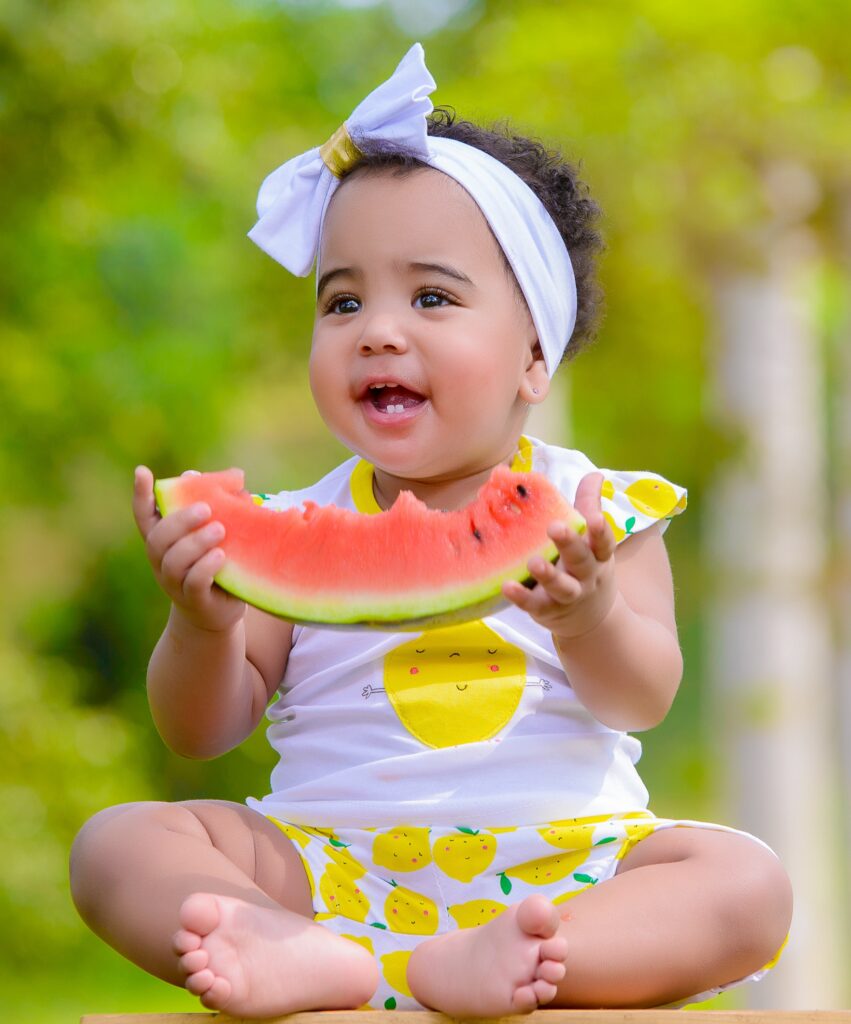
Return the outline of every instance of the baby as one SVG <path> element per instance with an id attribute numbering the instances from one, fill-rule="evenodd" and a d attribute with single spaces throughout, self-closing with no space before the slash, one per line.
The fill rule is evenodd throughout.
<path id="1" fill-rule="evenodd" d="M 761 975 L 776 961 L 791 919 L 790 883 L 776 856 L 756 838 L 717 824 L 657 818 L 635 768 L 641 744 L 630 734 L 661 722 L 675 695 L 682 674 L 671 575 L 661 533 L 685 504 L 685 491 L 654 473 L 599 470 L 583 455 L 523 435 L 530 408 L 544 401 L 565 349 L 591 333 L 596 206 L 582 195 L 573 169 L 539 145 L 434 113 L 428 96 L 434 87 L 418 44 L 327 143 L 274 170 L 262 185 L 253 240 L 297 275 L 317 267 L 317 306 L 310 360 L 310 385 L 323 421 L 355 455 L 310 488 L 262 499 L 273 509 L 298 506 L 307 499 L 375 514 L 408 489 L 433 509 L 456 509 L 470 502 L 496 465 L 546 474 L 585 517 L 586 534 L 551 523 L 559 561 L 530 560 L 535 588 L 504 584 L 505 609 L 480 621 L 416 633 L 324 630 L 277 620 L 216 588 L 224 529 L 203 503 L 160 520 L 147 468 L 136 470 L 133 508 L 155 576 L 171 601 L 170 619 L 149 663 L 148 690 L 153 719 L 166 744 L 185 757 L 212 758 L 240 744 L 268 712 L 270 741 L 280 756 L 267 797 L 244 805 L 206 800 L 122 805 L 102 811 L 82 828 L 71 854 L 72 893 L 81 915 L 103 939 L 146 970 L 199 996 L 204 1006 L 248 1018 L 327 1008 L 429 1008 L 457 1016 L 499 1016 L 540 1007 L 651 1007 L 701 998 Z"/>

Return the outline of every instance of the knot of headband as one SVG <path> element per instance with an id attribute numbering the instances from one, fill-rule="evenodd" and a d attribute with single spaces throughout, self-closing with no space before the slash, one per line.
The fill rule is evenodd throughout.
<path id="1" fill-rule="evenodd" d="M 247 236 L 297 277 L 309 274 L 316 258 L 323 222 L 331 198 L 343 175 L 361 160 L 358 140 L 374 139 L 399 146 L 458 182 L 478 205 L 507 258 L 532 316 L 550 377 L 557 368 L 572 333 L 576 316 L 576 288 L 570 257 L 558 229 L 535 193 L 510 168 L 477 148 L 451 139 L 428 136 L 426 118 L 433 108 L 429 95 L 437 86 L 425 65 L 423 47 L 417 42 L 406 54 L 391 77 L 366 97 L 327 142 L 287 161 L 264 179 L 257 199 L 258 221 Z"/>

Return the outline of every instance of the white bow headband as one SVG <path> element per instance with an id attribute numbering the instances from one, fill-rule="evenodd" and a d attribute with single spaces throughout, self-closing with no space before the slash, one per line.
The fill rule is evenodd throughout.
<path id="1" fill-rule="evenodd" d="M 428 136 L 426 117 L 434 108 L 428 96 L 437 87 L 424 62 L 424 50 L 418 42 L 406 54 L 391 77 L 367 96 L 327 142 L 287 161 L 264 179 L 257 198 L 258 221 L 247 236 L 294 275 L 307 276 L 313 268 L 327 206 L 344 173 L 356 165 L 362 155 L 356 141 L 369 138 L 397 144 L 427 164 L 456 180 L 471 196 L 484 215 L 505 254 L 529 307 L 550 377 L 556 370 L 572 333 L 576 317 L 576 287 L 569 254 L 557 227 L 536 194 L 510 168 L 477 148 L 454 140 Z"/>

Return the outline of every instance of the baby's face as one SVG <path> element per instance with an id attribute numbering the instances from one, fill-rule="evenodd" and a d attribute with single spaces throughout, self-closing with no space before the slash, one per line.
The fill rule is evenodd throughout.
<path id="1" fill-rule="evenodd" d="M 482 213 L 463 188 L 449 177 L 429 168 L 398 176 L 385 170 L 354 175 L 336 191 L 326 216 L 319 259 L 319 289 L 310 365 L 311 388 L 323 419 L 345 445 L 386 472 L 410 480 L 435 480 L 480 472 L 509 455 L 521 429 L 533 385 L 545 394 L 547 378 L 542 360 L 534 355 L 536 336 L 531 317 Z"/>

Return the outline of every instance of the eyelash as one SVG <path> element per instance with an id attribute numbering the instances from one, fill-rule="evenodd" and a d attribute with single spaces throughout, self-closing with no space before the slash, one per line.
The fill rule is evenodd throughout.
<path id="1" fill-rule="evenodd" d="M 334 307 L 345 301 L 353 300 L 351 301 L 359 302 L 356 296 L 349 293 L 336 293 L 328 298 L 322 305 L 323 316 L 337 312 Z M 456 302 L 452 295 L 443 289 L 438 287 L 423 287 L 416 292 L 414 296 L 414 300 L 419 299 L 427 295 L 434 295 L 442 299 L 449 304 L 455 304 Z M 348 315 L 344 313 L 337 313 L 337 315 Z"/>

